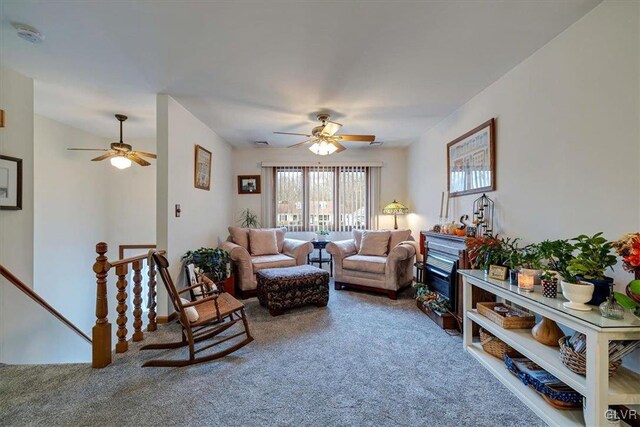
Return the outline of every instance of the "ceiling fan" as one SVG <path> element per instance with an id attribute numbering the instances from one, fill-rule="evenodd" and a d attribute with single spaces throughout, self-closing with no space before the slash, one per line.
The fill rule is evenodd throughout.
<path id="1" fill-rule="evenodd" d="M 336 152 L 340 152 L 347 149 L 339 142 L 344 141 L 366 142 L 371 144 L 375 139 L 375 135 L 340 135 L 336 134 L 343 125 L 329 120 L 330 114 L 317 114 L 317 118 L 322 124 L 313 128 L 311 134 L 306 134 L 283 132 L 273 132 L 277 134 L 304 136 L 310 139 L 301 142 L 288 147 L 289 148 L 300 146 L 305 144 L 312 143 L 310 150 L 316 154 L 321 155 L 328 155 Z"/>
<path id="2" fill-rule="evenodd" d="M 133 161 L 141 166 L 148 166 L 151 164 L 141 157 L 146 157 L 155 159 L 157 158 L 156 154 L 139 151 L 133 151 L 132 146 L 123 142 L 123 122 L 127 120 L 128 116 L 120 114 L 115 114 L 116 119 L 120 122 L 120 138 L 119 142 L 114 142 L 110 144 L 110 148 L 93 149 L 87 148 L 69 148 L 66 150 L 83 151 L 106 151 L 106 153 L 92 159 L 92 161 L 99 161 L 107 159 L 110 159 L 110 163 L 116 168 L 123 169 L 130 167 Z"/>

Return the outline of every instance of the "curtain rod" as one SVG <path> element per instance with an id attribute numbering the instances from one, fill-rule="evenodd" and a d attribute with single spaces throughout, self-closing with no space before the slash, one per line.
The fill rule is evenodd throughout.
<path id="1" fill-rule="evenodd" d="M 265 168 L 268 167 L 305 167 L 322 166 L 333 167 L 337 166 L 352 167 L 356 166 L 365 167 L 382 167 L 385 162 L 379 161 L 330 161 L 324 162 L 320 161 L 316 162 L 312 161 L 271 161 L 267 162 L 261 162 L 261 167 Z"/>

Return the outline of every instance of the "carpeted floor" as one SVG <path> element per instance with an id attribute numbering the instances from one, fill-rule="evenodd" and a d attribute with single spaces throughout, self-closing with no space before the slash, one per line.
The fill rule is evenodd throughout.
<path id="1" fill-rule="evenodd" d="M 246 301 L 250 325 L 255 341 L 222 360 L 187 368 L 139 368 L 142 362 L 159 352 L 138 352 L 137 345 L 131 345 L 129 353 L 115 356 L 115 362 L 105 369 L 95 370 L 85 365 L 30 366 L 0 366 L 0 425 L 101 425 L 320 426 L 523 426 L 544 425 L 537 417 L 462 349 L 460 337 L 452 337 L 440 329 L 416 308 L 409 289 L 398 301 L 364 293 L 331 290 L 330 305 L 325 308 L 307 307 L 273 318 L 254 299 Z M 146 342 L 175 339 L 177 328 L 172 325 L 148 335 Z"/>

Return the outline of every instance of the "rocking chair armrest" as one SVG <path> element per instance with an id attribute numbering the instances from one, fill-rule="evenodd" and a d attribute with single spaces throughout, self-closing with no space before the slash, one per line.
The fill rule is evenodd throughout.
<path id="1" fill-rule="evenodd" d="M 178 291 L 178 294 L 181 294 L 185 292 L 189 291 L 198 287 L 202 287 L 206 284 L 204 282 L 200 282 L 196 284 L 182 289 Z"/>
<path id="2" fill-rule="evenodd" d="M 213 295 L 207 297 L 183 304 L 183 307 L 186 308 L 196 306 L 206 302 L 213 301 L 215 301 L 217 307 L 217 303 L 218 295 Z"/>

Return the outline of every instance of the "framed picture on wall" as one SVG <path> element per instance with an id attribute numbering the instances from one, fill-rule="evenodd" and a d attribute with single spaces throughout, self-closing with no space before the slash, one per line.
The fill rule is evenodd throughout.
<path id="1" fill-rule="evenodd" d="M 447 146 L 447 154 L 448 188 L 450 196 L 454 197 L 468 194 L 481 193 L 495 190 L 495 119 L 493 118 L 468 132 L 451 142 Z"/>
<path id="2" fill-rule="evenodd" d="M 209 191 L 211 182 L 211 173 L 212 153 L 199 145 L 195 145 L 195 165 L 194 184 L 195 188 L 201 189 Z"/>
<path id="3" fill-rule="evenodd" d="M 238 194 L 261 194 L 260 175 L 238 175 Z"/>
<path id="4" fill-rule="evenodd" d="M 7 156 L 0 155 L 0 210 L 22 210 L 22 159 L 15 158 Z"/>

